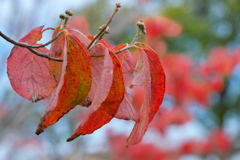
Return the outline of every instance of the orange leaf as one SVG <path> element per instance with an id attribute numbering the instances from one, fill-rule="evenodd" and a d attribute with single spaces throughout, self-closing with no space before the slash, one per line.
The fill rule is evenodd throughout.
<path id="1" fill-rule="evenodd" d="M 63 58 L 63 52 L 65 44 L 65 40 L 66 34 L 70 34 L 74 36 L 76 38 L 86 46 L 90 43 L 90 40 L 81 32 L 75 29 L 68 27 L 64 29 L 64 31 L 51 45 L 50 52 L 49 50 L 49 55 L 52 57 L 59 58 Z M 62 70 L 62 62 L 61 62 L 50 60 L 50 69 L 54 76 L 57 82 L 59 82 Z M 54 31 L 53 36 L 51 37 L 55 37 L 60 30 L 61 26 L 58 26 Z"/>
<path id="2" fill-rule="evenodd" d="M 151 48 L 146 45 L 142 43 L 139 43 L 140 47 L 135 46 L 135 48 L 139 49 L 140 52 L 142 57 L 143 67 L 139 67 L 142 69 L 142 75 L 144 79 L 144 97 L 142 105 L 140 109 L 140 118 L 138 123 L 137 121 L 127 141 L 127 146 L 136 144 L 140 142 L 148 127 L 148 125 L 152 120 L 155 114 L 158 110 L 162 102 L 165 90 L 165 75 L 158 56 Z M 139 77 L 139 74 L 136 75 Z"/>
<path id="3" fill-rule="evenodd" d="M 85 46 L 74 36 L 70 34 L 66 34 L 66 40 L 64 44 L 66 44 L 64 48 L 64 60 L 62 66 L 62 71 L 59 84 L 53 94 L 46 110 L 41 119 L 41 121 L 35 134 L 39 134 L 44 131 L 44 129 L 53 124 L 57 122 L 61 117 L 83 101 L 86 97 L 90 89 L 92 80 L 91 75 L 91 67 L 89 54 Z"/>
<path id="4" fill-rule="evenodd" d="M 121 102 L 122 102 L 125 91 L 125 90 L 122 71 L 121 66 L 116 56 L 113 52 L 109 51 L 104 57 L 104 68 L 102 72 L 101 81 L 100 81 L 93 100 L 88 112 L 85 118 L 81 124 L 74 132 L 70 138 L 66 141 L 70 141 L 81 135 L 90 134 L 104 125 L 110 122 L 110 121 L 115 115 L 118 109 Z"/>
<path id="5" fill-rule="evenodd" d="M 16 46 L 14 46 L 9 57 L 8 56 L 7 65 L 8 70 L 7 72 L 12 86 L 15 91 L 22 97 L 35 102 L 45 98 L 49 96 L 52 92 L 56 86 L 55 80 L 52 74 L 49 70 L 50 67 L 47 59 L 37 56 L 29 51 L 28 49 Z M 41 39 L 42 35 L 42 30 L 43 26 L 32 29 L 26 36 L 19 40 L 21 42 L 25 42 L 32 45 L 37 43 L 37 41 Z M 48 52 L 48 48 L 38 48 L 37 51 L 44 53 Z"/>

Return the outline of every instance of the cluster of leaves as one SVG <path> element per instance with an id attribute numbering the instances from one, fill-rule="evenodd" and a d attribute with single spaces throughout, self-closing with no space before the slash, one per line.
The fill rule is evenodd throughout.
<path id="1" fill-rule="evenodd" d="M 81 135 L 90 134 L 104 125 L 111 121 L 114 117 L 127 120 L 134 120 L 136 123 L 127 141 L 127 146 L 139 143 L 162 102 L 165 90 L 165 75 L 158 56 L 150 47 L 143 43 L 136 43 L 132 45 L 123 44 L 111 47 L 106 40 L 100 39 L 98 43 L 92 47 L 88 47 L 94 39 L 94 36 L 87 36 L 72 27 L 60 25 L 54 29 L 53 37 L 62 32 L 54 42 L 53 41 L 49 50 L 45 47 L 36 48 L 36 50 L 51 57 L 62 59 L 62 62 L 54 60 L 47 59 L 31 53 L 28 48 L 18 46 L 14 46 L 7 61 L 7 72 L 13 89 L 21 96 L 34 102 L 47 98 L 51 95 L 48 106 L 42 116 L 36 132 L 36 134 L 40 134 L 49 126 L 55 124 L 58 120 L 72 109 L 78 105 L 88 107 L 88 111 L 81 123 L 67 141 L 70 141 Z M 42 26 L 33 29 L 18 42 L 37 46 L 42 45 L 37 43 L 42 37 L 44 31 Z M 133 99 L 127 91 L 135 86 L 143 86 L 144 90 L 144 97 L 141 106 L 136 107 L 132 105 Z M 138 52 L 138 60 L 135 65 L 131 58 L 131 54 L 128 48 L 135 48 Z M 132 81 L 131 85 L 127 85 L 124 81 L 126 75 L 132 75 Z"/>

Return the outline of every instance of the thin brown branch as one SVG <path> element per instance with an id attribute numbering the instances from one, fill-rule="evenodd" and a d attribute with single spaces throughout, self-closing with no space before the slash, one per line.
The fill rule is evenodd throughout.
<path id="1" fill-rule="evenodd" d="M 62 34 L 63 30 L 60 30 L 56 36 L 52 39 L 46 43 L 41 45 L 32 45 L 29 47 L 34 48 L 39 48 L 44 47 L 52 43 L 53 42 Z"/>
<path id="2" fill-rule="evenodd" d="M 25 43 L 19 42 L 12 39 L 0 31 L 0 36 L 6 40 L 7 41 L 13 44 L 18 46 L 28 48 L 26 47 L 37 48 L 41 48 L 46 46 L 50 44 L 56 40 L 61 34 L 63 31 L 63 29 L 61 29 L 55 37 L 46 43 L 45 44 L 37 45 L 32 45 Z"/>
<path id="3" fill-rule="evenodd" d="M 53 39 L 46 43 L 42 45 L 31 45 L 24 43 L 19 42 L 12 39 L 4 34 L 0 31 L 0 36 L 4 38 L 7 41 L 17 46 L 23 47 L 28 49 L 29 50 L 33 53 L 37 55 L 38 56 L 42 57 L 47 58 L 50 60 L 61 61 L 63 61 L 63 59 L 51 57 L 47 54 L 44 54 L 33 49 L 33 48 L 37 48 L 46 47 L 44 46 L 48 45 L 54 41 L 59 37 L 62 32 L 61 30 Z"/>
<path id="4" fill-rule="evenodd" d="M 113 18 L 118 11 L 121 6 L 119 5 L 121 4 L 116 4 L 116 7 L 113 12 L 111 16 L 108 20 L 106 24 L 104 24 L 102 29 L 100 31 L 94 38 L 88 46 L 87 48 L 88 50 L 91 49 L 91 48 L 94 44 L 96 40 L 100 37 L 102 37 L 105 31 L 113 19 Z"/>
<path id="5" fill-rule="evenodd" d="M 61 62 L 64 60 L 61 58 L 56 58 L 52 57 L 47 54 L 42 54 L 44 53 L 39 52 L 34 49 L 30 47 L 26 47 L 27 49 L 36 55 L 41 57 L 46 58 L 50 60 L 52 60 Z"/>

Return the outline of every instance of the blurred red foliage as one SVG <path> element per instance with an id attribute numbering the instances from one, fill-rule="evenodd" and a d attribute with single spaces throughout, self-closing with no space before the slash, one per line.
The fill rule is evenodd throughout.
<path id="1" fill-rule="evenodd" d="M 231 141 L 228 135 L 221 130 L 219 129 L 212 132 L 211 135 L 204 140 L 195 140 L 189 141 L 185 143 L 182 145 L 180 150 L 181 152 L 181 154 L 197 154 L 206 155 L 210 154 L 214 152 L 218 152 L 221 155 L 227 154 L 230 150 L 231 146 Z"/>
<path id="2" fill-rule="evenodd" d="M 9 111 L 7 107 L 2 104 L 0 104 L 0 120 L 6 116 L 7 115 Z"/>
<path id="3" fill-rule="evenodd" d="M 144 160 L 148 159 L 151 160 L 166 160 L 166 153 L 160 149 L 160 148 L 155 145 L 151 143 L 141 143 L 132 147 L 132 146 L 125 148 L 121 147 L 124 145 L 127 138 L 127 136 L 121 135 L 114 135 L 110 130 L 108 133 L 109 142 L 111 153 L 111 159 L 114 160 Z"/>
<path id="4" fill-rule="evenodd" d="M 144 17 L 140 19 L 144 21 L 146 27 L 146 31 L 147 33 L 145 36 L 145 43 L 152 47 L 159 55 L 162 55 L 166 53 L 167 51 L 167 46 L 163 39 L 164 37 L 173 38 L 179 36 L 182 32 L 182 26 L 176 22 L 166 17 L 160 16 L 157 16 L 153 17 Z"/>
<path id="5" fill-rule="evenodd" d="M 157 114 L 154 120 L 151 124 L 151 127 L 156 129 L 162 133 L 164 134 L 167 127 L 171 125 L 181 125 L 190 120 L 191 120 L 192 116 L 187 110 L 182 107 L 174 107 L 170 109 L 161 109 Z"/>
<path id="6" fill-rule="evenodd" d="M 23 149 L 29 147 L 36 149 L 42 150 L 43 149 L 43 145 L 41 140 L 37 138 L 31 137 L 23 139 L 22 140 L 16 141 L 14 145 L 19 149 Z"/>
<path id="7" fill-rule="evenodd" d="M 89 35 L 89 25 L 87 19 L 82 15 L 80 14 L 76 14 L 70 18 L 68 22 L 68 25 L 80 31 L 86 35 Z"/>

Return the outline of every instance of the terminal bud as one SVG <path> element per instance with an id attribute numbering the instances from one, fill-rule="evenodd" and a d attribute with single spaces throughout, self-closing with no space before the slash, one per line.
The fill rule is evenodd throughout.
<path id="1" fill-rule="evenodd" d="M 69 16 L 73 16 L 73 11 L 69 10 L 66 10 L 65 13 Z"/>
<path id="2" fill-rule="evenodd" d="M 143 21 L 141 20 L 137 22 L 137 25 L 140 30 L 143 34 L 146 34 L 145 25 Z"/>

